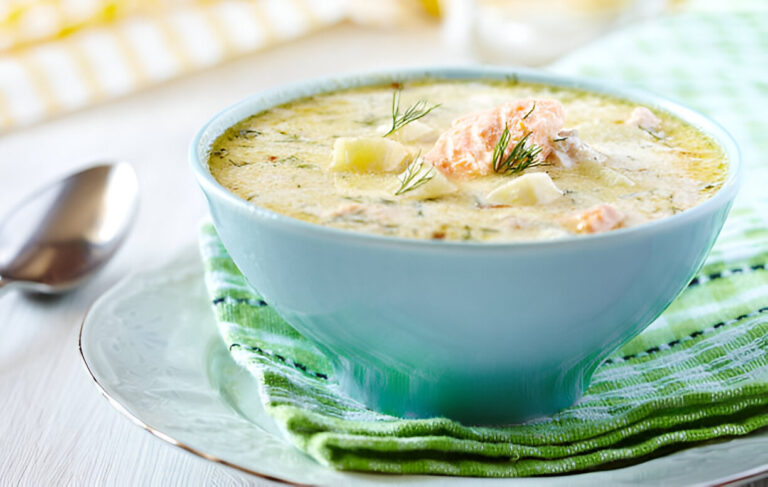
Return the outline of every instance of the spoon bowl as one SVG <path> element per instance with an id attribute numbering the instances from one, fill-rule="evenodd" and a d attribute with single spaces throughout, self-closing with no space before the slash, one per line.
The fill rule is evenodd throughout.
<path id="1" fill-rule="evenodd" d="M 92 275 L 112 257 L 124 239 L 135 217 L 138 200 L 138 183 L 134 170 L 127 162 L 101 164 L 91 167 L 48 185 L 28 197 L 15 207 L 0 224 L 0 288 L 10 285 L 25 290 L 47 294 L 54 294 L 70 290 Z"/>

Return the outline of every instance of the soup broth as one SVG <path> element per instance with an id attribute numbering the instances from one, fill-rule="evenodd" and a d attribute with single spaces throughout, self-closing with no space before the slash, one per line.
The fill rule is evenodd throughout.
<path id="1" fill-rule="evenodd" d="M 727 161 L 721 148 L 699 130 L 666 113 L 607 96 L 575 90 L 514 81 L 423 81 L 357 88 L 308 97 L 258 113 L 232 126 L 211 145 L 208 163 L 212 175 L 234 194 L 252 203 L 290 217 L 335 228 L 406 238 L 481 241 L 523 241 L 552 239 L 630 227 L 685 211 L 708 199 L 721 187 L 727 172 Z"/>

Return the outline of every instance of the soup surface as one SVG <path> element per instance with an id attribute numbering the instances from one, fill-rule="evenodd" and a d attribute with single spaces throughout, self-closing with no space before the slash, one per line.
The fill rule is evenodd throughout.
<path id="1" fill-rule="evenodd" d="M 331 227 L 406 238 L 487 241 L 517 241 L 550 239 L 629 227 L 684 211 L 706 200 L 720 188 L 727 172 L 727 161 L 721 149 L 700 131 L 672 116 L 614 98 L 575 90 L 510 81 L 423 81 L 350 89 L 301 99 L 252 116 L 231 127 L 212 144 L 208 162 L 211 173 L 223 186 L 247 201 L 291 217 Z"/>

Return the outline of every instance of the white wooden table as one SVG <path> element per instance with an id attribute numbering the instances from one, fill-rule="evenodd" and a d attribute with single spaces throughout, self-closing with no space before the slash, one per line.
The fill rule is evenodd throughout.
<path id="1" fill-rule="evenodd" d="M 272 483 L 200 459 L 158 440 L 125 419 L 100 396 L 81 363 L 77 348 L 77 334 L 87 308 L 101 293 L 132 270 L 158 264 L 172 257 L 179 249 L 195 241 L 198 222 L 206 212 L 203 199 L 187 167 L 186 151 L 195 132 L 213 113 L 255 91 L 289 81 L 319 75 L 385 66 L 451 63 L 464 61 L 453 57 L 438 45 L 436 32 L 428 29 L 395 32 L 368 30 L 345 24 L 294 42 L 130 97 L 0 137 L 0 214 L 37 186 L 97 160 L 123 159 L 132 163 L 139 174 L 142 196 L 137 225 L 114 261 L 89 284 L 61 298 L 33 298 L 11 291 L 0 297 L 0 485 L 268 485 Z"/>

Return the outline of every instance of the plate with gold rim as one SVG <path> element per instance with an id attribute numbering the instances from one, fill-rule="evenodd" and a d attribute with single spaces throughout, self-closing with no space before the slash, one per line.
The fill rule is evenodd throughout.
<path id="1" fill-rule="evenodd" d="M 83 321 L 80 333 L 79 347 L 84 364 L 101 392 L 118 411 L 157 437 L 201 457 L 267 479 L 288 484 L 379 486 L 398 484 L 483 486 L 588 486 L 600 484 L 623 486 L 650 485 L 736 485 L 768 476 L 768 430 L 729 441 L 713 443 L 685 450 L 627 467 L 572 475 L 509 479 L 497 479 L 425 476 L 398 476 L 336 471 L 319 464 L 290 444 L 262 407 L 257 380 L 233 361 L 219 336 L 205 287 L 201 261 L 195 246 L 189 246 L 171 261 L 159 267 L 128 276 L 96 301 Z"/>

